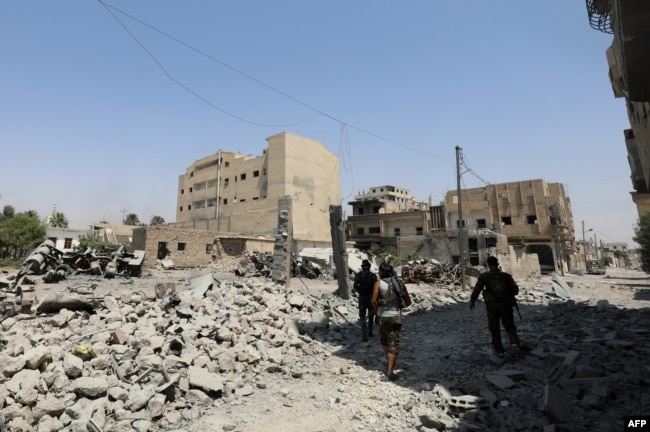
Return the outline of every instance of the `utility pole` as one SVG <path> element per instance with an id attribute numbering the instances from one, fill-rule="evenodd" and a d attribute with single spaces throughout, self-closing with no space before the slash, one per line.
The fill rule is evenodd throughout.
<path id="1" fill-rule="evenodd" d="M 125 214 L 127 210 L 126 209 L 122 209 L 121 211 L 122 215 L 122 225 L 124 225 L 125 219 Z"/>
<path id="2" fill-rule="evenodd" d="M 459 233 L 458 231 L 459 247 L 459 256 L 461 275 L 461 290 L 464 289 L 465 278 L 464 255 L 464 232 L 462 210 L 461 189 L 461 185 L 460 162 L 462 155 L 462 150 L 460 146 L 456 146 L 456 155 L 457 177 L 458 215 L 458 225 Z"/>
<path id="3" fill-rule="evenodd" d="M 582 222 L 582 238 L 583 242 L 582 247 L 582 253 L 583 263 L 586 271 L 586 252 L 585 245 L 586 247 L 585 238 L 585 230 L 584 219 Z"/>

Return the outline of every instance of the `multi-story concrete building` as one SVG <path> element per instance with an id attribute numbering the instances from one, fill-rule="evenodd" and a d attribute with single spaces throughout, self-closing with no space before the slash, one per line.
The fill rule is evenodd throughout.
<path id="1" fill-rule="evenodd" d="M 606 55 L 609 68 L 609 75 L 615 97 L 625 97 L 631 128 L 624 131 L 624 135 L 631 172 L 632 186 L 634 190 L 631 194 L 640 216 L 650 211 L 650 120 L 650 47 L 650 1 L 642 0 L 586 0 L 590 23 L 593 28 L 613 35 L 612 45 L 608 48 Z"/>
<path id="2" fill-rule="evenodd" d="M 278 199 L 287 196 L 292 198 L 293 235 L 295 240 L 306 245 L 318 245 L 331 243 L 329 207 L 340 203 L 340 186 L 339 159 L 320 142 L 293 134 L 284 132 L 267 138 L 268 146 L 260 156 L 245 155 L 233 152 L 221 151 L 196 161 L 187 168 L 185 174 L 179 176 L 177 201 L 176 222 L 169 225 L 178 228 L 182 228 L 256 235 L 273 235 L 277 232 L 278 216 Z"/>
<path id="3" fill-rule="evenodd" d="M 458 191 L 448 191 L 445 198 L 445 207 L 447 214 L 447 226 L 451 229 L 465 228 L 471 230 L 491 230 L 507 237 L 508 244 L 516 248 L 522 248 L 524 253 L 537 253 L 542 271 L 552 271 L 568 269 L 580 266 L 580 261 L 577 256 L 573 226 L 573 218 L 570 199 L 566 196 L 564 186 L 560 183 L 548 183 L 541 179 L 494 184 L 481 187 L 461 190 L 460 200 L 462 217 L 462 224 L 459 215 L 459 202 Z"/>
<path id="4" fill-rule="evenodd" d="M 429 210 L 430 205 L 410 195 L 407 189 L 389 185 L 373 187 L 357 195 L 354 200 L 348 203 L 352 208 L 352 215 L 347 218 L 347 231 L 349 240 L 355 242 L 359 248 L 369 248 L 372 244 L 385 243 L 391 239 L 403 236 L 421 236 L 428 235 L 431 228 L 431 216 Z"/>

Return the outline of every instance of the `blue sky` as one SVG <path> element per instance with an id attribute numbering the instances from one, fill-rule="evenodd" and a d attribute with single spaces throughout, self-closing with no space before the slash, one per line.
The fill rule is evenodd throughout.
<path id="1" fill-rule="evenodd" d="M 80 1 L 10 0 L 0 2 L 0 99 L 0 155 L 0 206 L 13 205 L 17 211 L 36 210 L 44 217 L 55 206 L 68 217 L 71 227 L 82 228 L 102 219 L 119 224 L 124 211 L 137 214 L 144 223 L 156 214 L 174 222 L 178 176 L 195 160 L 222 150 L 261 155 L 268 137 L 284 130 L 319 140 L 341 158 L 341 196 L 345 212 L 356 194 L 373 186 L 391 184 L 405 188 L 423 201 L 442 202 L 447 191 L 456 189 L 455 147 L 459 145 L 470 171 L 462 174 L 463 187 L 539 178 L 564 184 L 572 202 L 577 239 L 581 239 L 583 220 L 587 238 L 631 244 L 638 215 L 629 193 L 632 189 L 623 133 L 629 127 L 624 100 L 613 98 L 605 53 L 613 38 L 590 28 L 584 1 L 552 0 L 544 3 L 492 1 L 362 1 L 246 0 L 226 2 L 147 0 Z"/>

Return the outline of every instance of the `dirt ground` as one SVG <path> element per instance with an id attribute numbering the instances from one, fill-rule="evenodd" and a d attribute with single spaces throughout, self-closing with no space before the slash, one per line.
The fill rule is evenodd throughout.
<path id="1" fill-rule="evenodd" d="M 498 398 L 490 418 L 472 419 L 458 429 L 427 427 L 417 421 L 416 408 L 435 414 L 444 407 L 432 390 L 443 384 L 454 383 L 467 391 L 489 388 L 483 375 L 491 360 L 489 356 L 490 346 L 484 309 L 480 305 L 471 313 L 467 303 L 471 288 L 407 284 L 416 302 L 406 313 L 397 368 L 400 378 L 395 383 L 384 380 L 385 358 L 377 337 L 362 344 L 359 330 L 353 322 L 356 315 L 354 298 L 346 303 L 349 322 L 332 323 L 328 335 L 323 340 L 329 352 L 312 358 L 300 358 L 289 367 L 294 373 L 244 378 L 256 389 L 244 397 L 218 399 L 208 408 L 187 419 L 180 427 L 150 429 L 182 432 L 244 431 L 303 432 L 414 430 L 541 430 L 548 421 L 539 419 L 538 428 L 528 429 L 537 420 L 525 420 L 529 416 L 541 417 L 540 395 L 525 403 L 509 399 L 509 395 L 521 396 L 522 392 L 491 390 Z M 585 309 L 601 307 L 613 313 L 635 313 L 647 319 L 650 302 L 650 283 L 646 274 L 630 270 L 610 270 L 606 276 L 567 275 L 562 278 L 572 287 L 573 299 L 568 302 L 554 295 L 550 275 L 518 282 L 521 288 L 520 305 L 522 319 L 516 318 L 520 337 L 533 350 L 547 345 L 550 338 L 560 352 L 576 349 L 588 354 L 588 348 L 560 333 L 557 321 L 575 306 Z M 151 270 L 139 278 L 96 281 L 95 296 L 100 297 L 108 293 L 118 297 L 120 292 L 142 291 L 153 297 L 153 287 L 160 281 L 180 282 L 187 278 L 187 270 Z M 541 392 L 548 372 L 537 374 L 535 370 L 548 365 L 550 360 L 527 354 L 508 356 L 498 367 L 527 371 L 527 389 Z M 337 290 L 336 281 L 291 279 L 290 286 L 318 299 L 330 296 Z M 613 402 L 609 408 L 597 408 L 615 426 L 618 416 L 637 414 Z M 584 408 L 585 420 L 572 420 L 572 431 L 593 430 L 592 408 Z M 411 413 L 395 415 L 390 405 L 401 405 L 410 400 Z M 625 363 L 626 357 L 621 360 L 633 373 L 647 371 L 647 365 Z M 39 293 L 61 289 L 57 284 L 36 284 Z M 216 273 L 218 280 L 226 282 L 238 278 L 230 272 Z M 645 396 L 639 402 L 648 414 L 649 402 Z M 590 321 L 561 327 L 590 326 Z M 648 333 L 638 332 L 647 346 Z M 469 424 L 483 424 L 482 428 L 474 429 Z M 631 356 L 628 361 L 637 362 L 638 356 Z M 431 298 L 445 301 L 430 302 Z"/>

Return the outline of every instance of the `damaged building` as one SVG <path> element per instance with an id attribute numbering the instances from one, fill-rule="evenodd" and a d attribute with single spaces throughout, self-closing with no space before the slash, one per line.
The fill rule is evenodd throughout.
<path id="1" fill-rule="evenodd" d="M 480 233 L 491 231 L 506 237 L 508 246 L 521 253 L 537 255 L 541 272 L 566 271 L 581 264 L 576 252 L 573 218 L 570 199 L 566 196 L 563 183 L 549 183 L 541 179 L 512 182 L 493 184 L 478 188 L 462 189 L 460 198 L 462 218 L 462 223 L 459 217 L 459 197 L 457 191 L 449 191 L 445 198 L 445 208 L 449 225 L 457 230 L 461 226 L 469 231 L 469 251 L 481 249 L 482 238 L 488 248 L 493 241 L 490 236 L 481 236 Z M 477 234 L 472 241 L 472 231 Z M 477 246 L 472 247 L 474 240 Z"/>
<path id="2" fill-rule="evenodd" d="M 650 22 L 650 3 L 645 1 L 601 0 L 587 0 L 586 3 L 590 24 L 594 29 L 613 35 L 612 45 L 606 50 L 606 59 L 609 70 L 609 75 L 614 97 L 625 99 L 630 127 L 623 132 L 631 174 L 632 186 L 634 190 L 630 195 L 637 207 L 638 216 L 641 216 L 650 211 L 650 123 L 648 119 L 650 112 L 650 30 L 647 23 Z"/>
<path id="3" fill-rule="evenodd" d="M 185 174 L 179 175 L 176 216 L 176 222 L 169 225 L 175 228 L 192 229 L 243 234 L 272 236 L 277 234 L 279 198 L 290 197 L 292 201 L 294 239 L 298 245 L 310 246 L 329 245 L 331 241 L 329 218 L 329 206 L 340 203 L 340 180 L 338 155 L 331 153 L 321 142 L 286 132 L 267 137 L 268 146 L 260 156 L 245 155 L 233 152 L 221 151 L 196 161 L 187 168 Z"/>

